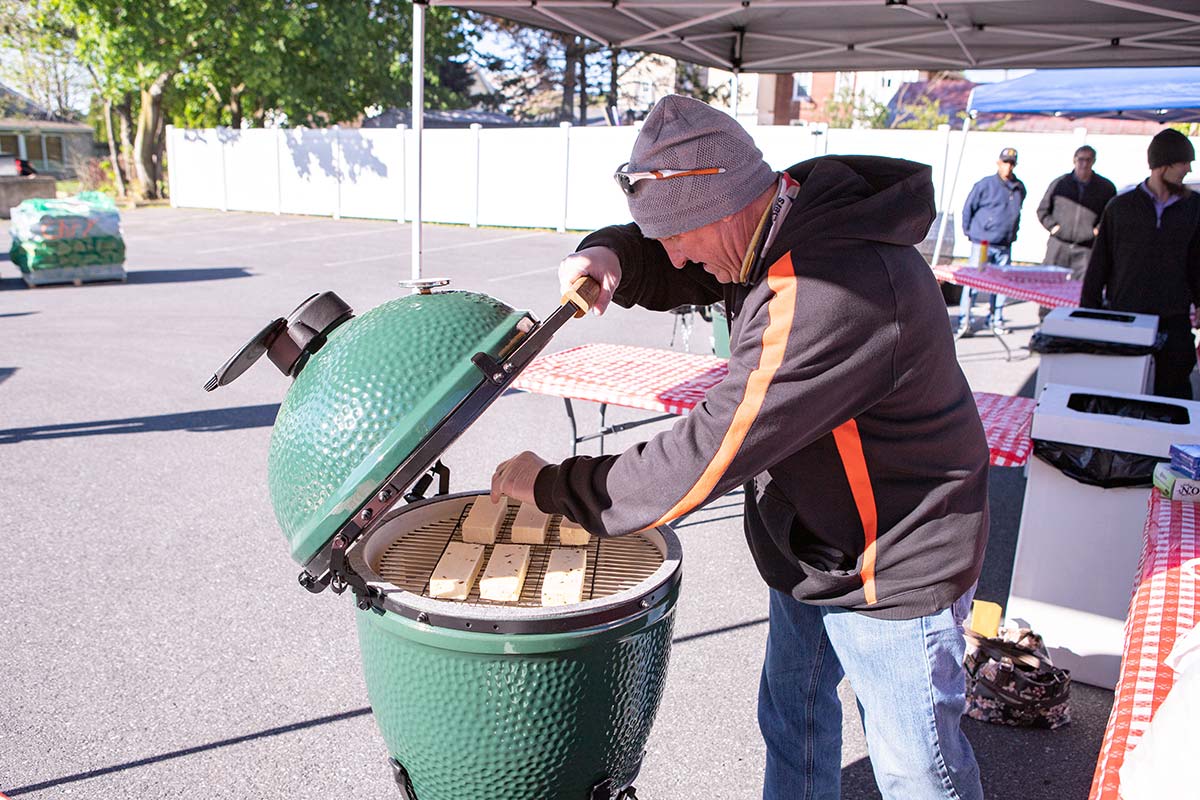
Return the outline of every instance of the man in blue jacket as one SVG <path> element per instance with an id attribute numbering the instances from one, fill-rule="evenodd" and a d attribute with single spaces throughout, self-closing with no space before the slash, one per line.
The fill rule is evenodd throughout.
<path id="1" fill-rule="evenodd" d="M 972 243 L 971 264 L 981 267 L 990 265 L 1002 268 L 1010 264 L 1011 245 L 1016 239 L 1019 226 L 1021 206 L 1027 194 L 1025 186 L 1014 174 L 1018 152 L 1012 148 L 1003 148 L 997 162 L 997 173 L 982 179 L 974 185 L 964 205 L 962 215 L 963 231 Z M 960 308 L 959 337 L 967 337 L 973 334 L 970 324 L 970 311 L 976 291 L 964 288 Z M 1003 315 L 1004 295 L 993 295 L 989 302 L 989 316 L 987 321 L 995 333 L 1006 333 Z M 983 242 L 987 243 L 985 256 L 981 253 Z"/>

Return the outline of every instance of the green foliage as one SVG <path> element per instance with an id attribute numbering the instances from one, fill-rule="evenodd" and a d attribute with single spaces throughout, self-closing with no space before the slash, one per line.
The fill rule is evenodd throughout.
<path id="1" fill-rule="evenodd" d="M 981 126 L 981 130 L 988 132 L 998 132 L 1004 129 L 1007 122 L 1011 120 L 1011 115 L 1005 114 L 1000 118 L 990 123 L 985 126 Z M 966 115 L 960 111 L 959 116 L 960 119 Z"/>
<path id="2" fill-rule="evenodd" d="M 173 102 L 167 112 L 176 123 L 196 125 L 262 124 L 269 117 L 295 125 L 319 126 L 354 120 L 369 106 L 407 106 L 411 95 L 411 3 L 406 0 L 356 0 L 313 2 L 290 0 L 34 0 L 42 29 L 70 40 L 81 59 L 95 71 L 100 92 L 114 100 L 144 88 L 165 75 L 173 83 Z M 457 10 L 439 8 L 426 11 L 426 101 L 431 108 L 463 106 L 467 80 L 462 58 L 470 49 L 469 35 Z"/>
<path id="3" fill-rule="evenodd" d="M 825 112 L 831 128 L 879 128 L 886 127 L 888 112 L 887 106 L 871 97 L 863 90 L 856 95 L 850 86 L 842 86 L 825 104 Z"/>
<path id="4" fill-rule="evenodd" d="M 949 122 L 950 116 L 941 111 L 940 101 L 926 96 L 922 96 L 912 103 L 901 104 L 898 108 L 893 127 L 904 129 L 931 130 Z"/>
<path id="5" fill-rule="evenodd" d="M 692 97 L 705 103 L 720 103 L 728 106 L 731 102 L 732 92 L 728 85 L 708 86 L 705 81 L 707 70 L 697 65 L 682 61 L 677 61 L 675 92 L 681 95 Z"/>

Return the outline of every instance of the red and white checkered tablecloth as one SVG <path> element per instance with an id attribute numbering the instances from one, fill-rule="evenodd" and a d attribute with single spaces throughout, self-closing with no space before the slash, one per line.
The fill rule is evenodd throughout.
<path id="1" fill-rule="evenodd" d="M 707 391 L 726 377 L 728 371 L 726 360 L 720 357 L 613 344 L 587 344 L 557 353 L 538 357 L 523 370 L 513 384 L 513 388 L 559 397 L 585 400 L 680 415 L 687 413 L 701 401 Z"/>
<path id="2" fill-rule="evenodd" d="M 673 414 L 685 414 L 697 405 L 708 391 L 727 375 L 727 360 L 718 357 L 651 348 L 596 343 L 538 357 L 524 369 L 513 383 L 513 388 L 558 397 L 583 400 Z M 992 464 L 998 466 L 1023 466 L 1028 459 L 1031 447 L 1029 429 L 1035 403 L 1032 399 L 975 392 L 975 398 L 988 440 Z"/>
<path id="3" fill-rule="evenodd" d="M 974 396 L 990 450 L 991 465 L 1018 467 L 1027 464 L 1032 447 L 1030 436 L 1031 420 L 1036 403 L 1033 399 L 975 391 Z"/>
<path id="4" fill-rule="evenodd" d="M 972 267 L 937 266 L 932 269 L 937 280 L 1023 300 L 1031 301 L 1047 307 L 1074 307 L 1079 305 L 1082 281 L 1041 281 L 1004 279 L 997 270 L 982 271 Z"/>
<path id="5" fill-rule="evenodd" d="M 1144 734 L 1155 712 L 1173 686 L 1174 672 L 1162 662 L 1170 652 L 1177 637 L 1197 625 L 1197 590 L 1200 584 L 1200 505 L 1168 501 L 1152 489 L 1144 532 L 1144 546 L 1125 629 L 1124 653 L 1121 670 L 1091 789 L 1090 800 L 1119 800 L 1119 770 L 1127 754 Z"/>

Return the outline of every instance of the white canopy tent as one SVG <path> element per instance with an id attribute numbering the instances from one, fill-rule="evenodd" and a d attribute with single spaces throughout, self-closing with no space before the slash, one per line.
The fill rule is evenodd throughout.
<path id="1" fill-rule="evenodd" d="M 458 7 L 587 38 L 614 48 L 655 52 L 705 66 L 740 72 L 776 73 L 847 70 L 1021 68 L 1200 65 L 1200 8 L 1195 0 L 1136 2 L 1127 0 L 675 0 L 414 0 L 413 51 L 413 109 L 423 109 L 424 13 L 428 5 Z M 414 112 L 416 201 L 413 217 L 412 276 L 419 280 L 421 272 L 421 205 L 420 200 L 422 115 Z"/>

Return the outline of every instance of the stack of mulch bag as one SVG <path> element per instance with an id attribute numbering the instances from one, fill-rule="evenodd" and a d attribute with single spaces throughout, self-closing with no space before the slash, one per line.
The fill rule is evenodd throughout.
<path id="1" fill-rule="evenodd" d="M 84 192 L 74 197 L 62 199 L 31 199 L 23 201 L 11 211 L 11 260 L 18 268 L 29 286 L 57 283 L 80 283 L 93 281 L 124 280 L 125 244 L 121 234 L 119 213 L 112 199 L 99 192 Z"/>

